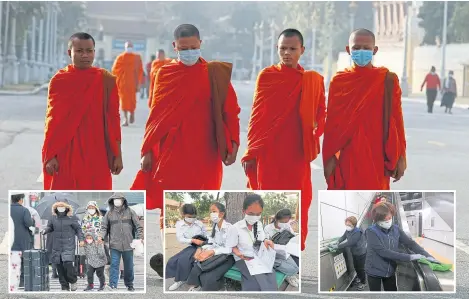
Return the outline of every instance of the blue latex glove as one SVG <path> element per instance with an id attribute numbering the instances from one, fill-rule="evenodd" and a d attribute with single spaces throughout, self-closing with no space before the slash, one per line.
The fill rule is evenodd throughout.
<path id="1" fill-rule="evenodd" d="M 427 259 L 424 255 L 418 254 L 410 254 L 410 259 L 411 261 L 418 260 L 424 258 L 422 259 Z"/>
<path id="2" fill-rule="evenodd" d="M 427 260 L 432 263 L 442 264 L 440 263 L 442 262 L 440 262 L 434 258 L 430 256 L 425 258 L 427 259 L 425 260 Z"/>

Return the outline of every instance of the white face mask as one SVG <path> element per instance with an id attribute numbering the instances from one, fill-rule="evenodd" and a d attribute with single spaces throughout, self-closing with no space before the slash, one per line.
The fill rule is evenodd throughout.
<path id="1" fill-rule="evenodd" d="M 277 224 L 280 229 L 288 229 L 289 225 L 288 223 L 282 223 L 278 222 Z"/>
<path id="2" fill-rule="evenodd" d="M 57 211 L 61 213 L 65 212 L 66 208 L 64 207 L 59 207 L 58 206 Z"/>
<path id="3" fill-rule="evenodd" d="M 114 204 L 117 208 L 118 207 L 122 206 L 122 200 L 120 199 L 114 199 Z"/>
<path id="4" fill-rule="evenodd" d="M 392 219 L 391 219 L 387 221 L 380 221 L 376 223 L 381 227 L 385 229 L 389 229 L 392 225 Z"/>
<path id="5" fill-rule="evenodd" d="M 350 226 L 346 226 L 346 230 L 348 231 L 352 231 L 353 229 L 354 228 Z"/>
<path id="6" fill-rule="evenodd" d="M 94 209 L 88 209 L 88 213 L 91 215 L 94 215 L 96 212 L 96 210 Z"/>
<path id="7" fill-rule="evenodd" d="M 86 239 L 86 241 L 89 245 L 90 244 L 93 242 L 93 239 Z"/>
<path id="8" fill-rule="evenodd" d="M 190 218 L 186 217 L 184 220 L 188 223 L 194 223 L 196 220 L 196 218 Z"/>
<path id="9" fill-rule="evenodd" d="M 261 216 L 247 215 L 246 214 L 244 218 L 247 223 L 251 225 L 255 224 L 255 223 L 261 219 Z"/>
<path id="10" fill-rule="evenodd" d="M 133 52 L 133 48 L 132 47 L 128 47 L 127 49 L 126 47 L 126 52 L 129 53 Z"/>
<path id="11" fill-rule="evenodd" d="M 219 221 L 220 220 L 218 215 L 220 214 L 217 213 L 210 213 L 210 218 L 213 223 L 218 223 Z"/>

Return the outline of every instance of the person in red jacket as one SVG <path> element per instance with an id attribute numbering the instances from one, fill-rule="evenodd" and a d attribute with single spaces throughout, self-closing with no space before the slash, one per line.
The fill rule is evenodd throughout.
<path id="1" fill-rule="evenodd" d="M 436 70 L 434 66 L 432 66 L 430 71 L 426 76 L 421 86 L 421 90 L 422 92 L 425 85 L 426 83 L 426 95 L 427 99 L 428 113 L 432 113 L 433 111 L 433 105 L 437 95 L 438 91 L 441 87 L 439 76 L 435 72 Z"/>

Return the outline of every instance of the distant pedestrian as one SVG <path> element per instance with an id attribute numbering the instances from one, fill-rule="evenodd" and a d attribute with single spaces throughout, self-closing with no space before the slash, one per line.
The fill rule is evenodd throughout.
<path id="1" fill-rule="evenodd" d="M 85 244 L 84 246 L 87 264 L 87 275 L 88 285 L 84 291 L 90 291 L 94 289 L 94 275 L 95 271 L 98 277 L 100 284 L 98 291 L 103 291 L 105 287 L 105 280 L 104 269 L 107 262 L 107 257 L 105 252 L 104 243 L 97 243 L 97 236 L 93 231 L 88 231 L 85 235 Z"/>
<path id="2" fill-rule="evenodd" d="M 443 91 L 443 97 L 441 102 L 441 106 L 445 106 L 445 113 L 447 113 L 452 114 L 451 110 L 455 101 L 455 99 L 457 95 L 457 88 L 456 81 L 453 76 L 454 76 L 454 72 L 450 69 L 448 76 L 449 77 L 444 80 Z"/>
<path id="3" fill-rule="evenodd" d="M 421 91 L 423 91 L 424 86 L 426 83 L 426 93 L 427 101 L 428 113 L 432 113 L 433 111 L 433 107 L 438 91 L 441 87 L 439 76 L 435 72 L 436 70 L 434 66 L 432 66 L 430 71 L 426 76 L 421 86 Z"/>
<path id="4" fill-rule="evenodd" d="M 19 285 L 15 285 L 16 288 L 20 288 L 24 287 L 24 270 L 23 253 L 25 250 L 29 250 L 33 248 L 33 237 L 32 232 L 34 229 L 34 222 L 28 209 L 23 206 L 25 195 L 24 193 L 11 195 L 10 215 L 14 223 L 14 241 L 11 246 L 11 268 L 12 273 L 18 273 L 17 275 L 19 279 Z"/>

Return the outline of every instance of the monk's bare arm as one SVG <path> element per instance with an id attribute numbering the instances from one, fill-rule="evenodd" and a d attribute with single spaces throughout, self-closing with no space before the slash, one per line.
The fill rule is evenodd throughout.
<path id="1" fill-rule="evenodd" d="M 230 132 L 232 142 L 235 142 L 238 146 L 240 143 L 240 133 L 239 114 L 241 110 L 238 104 L 237 96 L 233 87 L 230 82 L 228 89 L 227 96 L 224 107 L 223 118 Z"/>

